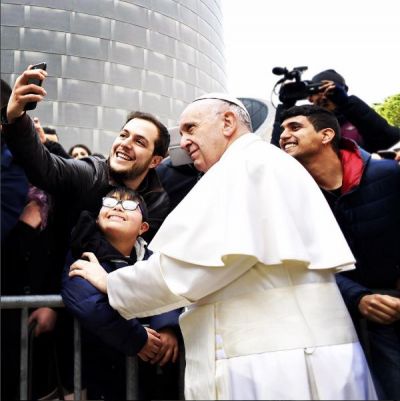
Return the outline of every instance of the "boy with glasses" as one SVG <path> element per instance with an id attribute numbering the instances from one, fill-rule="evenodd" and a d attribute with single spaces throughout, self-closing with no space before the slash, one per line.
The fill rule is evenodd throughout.
<path id="1" fill-rule="evenodd" d="M 72 279 L 68 277 L 69 267 L 73 260 L 83 257 L 99 261 L 103 268 L 110 272 L 148 258 L 150 254 L 146 243 L 140 236 L 150 228 L 147 222 L 147 208 L 142 198 L 134 191 L 121 186 L 108 193 L 102 200 L 102 206 L 96 219 L 88 212 L 83 212 L 72 234 L 71 253 L 67 261 L 63 282 L 62 297 L 67 308 L 80 322 L 85 330 L 84 335 L 84 373 L 90 399 L 124 399 L 125 355 L 137 355 L 144 361 L 163 367 L 167 364 L 167 370 L 171 375 L 171 370 L 177 372 L 168 362 L 176 362 L 179 350 L 178 342 L 179 330 L 178 325 L 179 309 L 145 319 L 134 319 L 126 320 L 109 305 L 107 296 L 100 292 L 87 281 L 78 277 Z M 141 323 L 147 323 L 149 327 L 144 327 Z M 177 398 L 177 394 L 172 394 L 173 398 Z M 147 366 L 142 369 L 149 371 Z M 157 387 L 153 381 L 153 388 Z M 150 398 L 153 394 L 147 394 Z"/>

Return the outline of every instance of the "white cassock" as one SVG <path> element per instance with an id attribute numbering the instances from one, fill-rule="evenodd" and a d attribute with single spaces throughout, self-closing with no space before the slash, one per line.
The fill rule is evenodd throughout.
<path id="1" fill-rule="evenodd" d="M 108 274 L 107 286 L 110 303 L 126 319 L 158 314 L 180 307 L 187 307 L 180 320 L 186 351 L 185 399 L 377 399 L 366 361 L 350 318 L 335 281 L 334 272 L 354 268 L 352 254 L 320 190 L 310 175 L 296 160 L 252 133 L 238 138 L 167 218 L 150 245 L 154 253 L 149 259 Z"/>

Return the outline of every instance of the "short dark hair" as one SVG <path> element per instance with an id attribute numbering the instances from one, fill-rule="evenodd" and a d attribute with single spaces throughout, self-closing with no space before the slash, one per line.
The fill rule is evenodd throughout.
<path id="1" fill-rule="evenodd" d="M 78 147 L 85 149 L 87 151 L 88 155 L 91 155 L 92 153 L 90 149 L 86 145 L 82 144 L 76 144 L 74 145 L 69 149 L 68 154 L 72 156 L 72 153 L 75 148 Z"/>
<path id="2" fill-rule="evenodd" d="M 106 195 L 108 197 L 113 197 L 114 195 L 118 195 L 121 200 L 123 199 L 128 200 L 133 200 L 139 202 L 139 204 L 143 218 L 142 219 L 143 222 L 148 221 L 148 213 L 147 206 L 143 198 L 139 193 L 134 190 L 127 187 L 122 186 L 118 186 L 109 191 Z"/>
<path id="3" fill-rule="evenodd" d="M 45 134 L 52 135 L 54 135 L 58 137 L 58 135 L 56 131 L 56 129 L 49 127 L 45 126 L 44 128 L 43 126 L 43 132 L 44 130 Z"/>
<path id="4" fill-rule="evenodd" d="M 333 139 L 331 143 L 334 150 L 338 152 L 339 148 L 339 144 L 341 136 L 340 131 L 340 125 L 337 118 L 336 118 L 335 114 L 324 108 L 318 106 L 312 105 L 301 105 L 299 106 L 294 106 L 282 112 L 281 117 L 282 122 L 287 119 L 293 117 L 299 116 L 299 115 L 307 117 L 307 118 L 313 126 L 317 132 L 321 130 L 326 128 L 330 128 L 334 130 L 335 134 Z"/>
<path id="5" fill-rule="evenodd" d="M 125 125 L 131 120 L 136 118 L 148 121 L 154 124 L 157 128 L 159 135 L 156 141 L 155 140 L 153 155 L 161 156 L 164 158 L 167 154 L 170 141 L 170 135 L 166 126 L 163 124 L 154 116 L 152 114 L 139 111 L 133 111 L 128 114 Z"/>

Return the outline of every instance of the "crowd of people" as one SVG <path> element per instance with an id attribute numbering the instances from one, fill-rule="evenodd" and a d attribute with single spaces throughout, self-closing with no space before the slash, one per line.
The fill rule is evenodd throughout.
<path id="1" fill-rule="evenodd" d="M 92 152 L 85 144 L 76 144 L 67 153 L 58 140 L 56 132 L 25 112 L 25 104 L 45 100 L 45 85 L 29 85 L 30 78 L 46 79 L 47 71 L 26 69 L 17 79 L 12 89 L 2 80 L 1 138 L 2 148 L 1 200 L 2 226 L 2 295 L 61 294 L 66 309 L 42 307 L 31 311 L 28 321 L 35 339 L 33 360 L 35 372 L 32 398 L 40 398 L 58 386 L 66 399 L 73 390 L 72 351 L 72 316 L 78 319 L 82 328 L 82 383 L 86 399 L 124 400 L 126 383 L 125 356 L 139 356 L 139 399 L 179 399 L 179 354 L 185 354 L 185 399 L 400 399 L 400 255 L 397 250 L 400 222 L 400 154 L 395 161 L 371 156 L 400 142 L 400 128 L 392 126 L 359 98 L 349 94 L 345 79 L 334 70 L 323 71 L 312 79 L 322 85 L 306 105 L 282 104 L 277 108 L 271 144 L 253 134 L 250 115 L 241 101 L 225 93 L 209 93 L 197 98 L 184 109 L 179 119 L 180 144 L 193 163 L 176 167 L 168 157 L 169 131 L 151 112 L 131 111 L 114 141 L 107 158 Z M 2 399 L 18 399 L 20 318 L 16 310 L 2 311 Z"/>

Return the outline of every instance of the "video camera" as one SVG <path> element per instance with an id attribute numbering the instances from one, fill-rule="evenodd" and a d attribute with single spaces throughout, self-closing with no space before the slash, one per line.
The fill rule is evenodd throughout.
<path id="1" fill-rule="evenodd" d="M 313 94 L 321 92 L 320 86 L 323 84 L 321 82 L 315 83 L 311 81 L 307 80 L 301 81 L 301 74 L 309 68 L 305 66 L 298 67 L 294 67 L 290 72 L 287 68 L 281 67 L 274 67 L 271 72 L 276 75 L 282 75 L 284 76 L 274 85 L 274 91 L 278 84 L 282 84 L 279 91 L 279 100 L 283 103 L 291 103 L 304 99 Z M 283 84 L 283 82 L 288 80 L 293 80 L 295 81 Z"/>

